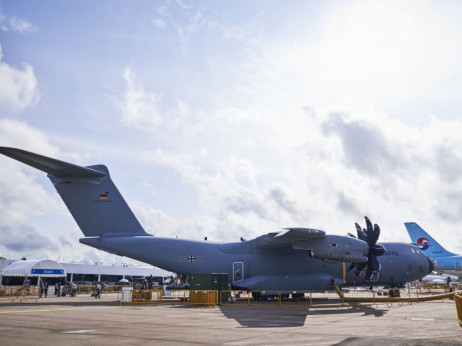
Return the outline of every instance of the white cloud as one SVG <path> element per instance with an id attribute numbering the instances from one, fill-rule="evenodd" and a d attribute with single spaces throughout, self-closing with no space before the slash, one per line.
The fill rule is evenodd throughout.
<path id="1" fill-rule="evenodd" d="M 27 64 L 24 64 L 21 69 L 13 67 L 2 61 L 2 48 L 0 44 L 0 79 L 3 83 L 0 83 L 0 111 L 16 113 L 34 105 L 38 102 L 40 95 L 37 86 L 37 81 L 35 77 L 33 67 Z"/>
<path id="2" fill-rule="evenodd" d="M 156 94 L 151 92 L 146 92 L 144 88 L 137 85 L 136 84 L 135 76 L 129 67 L 126 67 L 124 71 L 124 79 L 126 83 L 126 89 L 122 94 L 114 98 L 114 105 L 118 108 L 122 115 L 122 120 L 124 124 L 141 129 L 155 130 L 162 122 L 162 118 L 158 108 L 158 98 Z"/>
<path id="3" fill-rule="evenodd" d="M 307 80 L 314 80 L 316 84 L 311 84 L 310 92 L 335 93 L 337 97 L 358 101 L 373 100 L 388 98 L 406 98 L 447 75 L 457 61 L 455 48 L 461 41 L 454 28 L 461 26 L 454 19 L 439 15 L 429 2 L 421 1 L 356 1 L 346 8 L 342 6 L 340 10 L 331 14 L 321 42 L 313 48 L 307 48 L 305 53 L 300 52 L 299 58 L 306 61 L 302 70 L 306 74 Z"/>
<path id="4" fill-rule="evenodd" d="M 459 56 L 462 48 L 462 41 L 458 33 L 462 31 L 462 27 L 458 19 L 462 13 L 462 6 L 439 6 L 436 2 L 420 1 L 358 1 L 337 3 L 327 6 L 316 21 L 293 32 L 285 32 L 279 37 L 260 36 L 257 42 L 246 40 L 245 56 L 230 67 L 238 80 L 239 87 L 246 95 L 268 103 L 311 102 L 320 106 L 337 104 L 363 109 L 373 109 L 378 105 L 402 103 L 412 97 L 435 94 L 441 97 L 460 97 L 460 80 L 453 77 L 462 73 Z"/>
<path id="5" fill-rule="evenodd" d="M 156 25 L 158 27 L 162 29 L 164 29 L 166 26 L 165 21 L 161 19 L 157 18 L 155 19 L 151 19 L 152 23 Z"/>
<path id="6" fill-rule="evenodd" d="M 29 258 L 35 258 L 39 259 L 50 258 L 55 259 L 59 254 L 58 239 L 66 229 L 77 228 L 71 219 L 69 214 L 48 180 L 46 174 L 8 157 L 0 154 L 0 216 L 1 232 L 3 239 L 0 246 L 3 255 L 12 258 L 18 258 L 24 255 Z M 23 122 L 4 118 L 0 120 L 0 130 L 1 146 L 16 147 L 52 157 L 62 157 L 58 148 L 50 144 L 46 135 L 39 130 Z M 62 221 L 63 216 L 68 221 Z M 78 246 L 77 241 L 73 246 Z"/>
<path id="7" fill-rule="evenodd" d="M 29 22 L 23 19 L 15 17 L 11 17 L 13 18 L 10 18 L 9 23 L 10 28 L 12 31 L 16 31 L 25 34 L 29 34 L 34 32 L 38 29 Z"/>
<path id="8" fill-rule="evenodd" d="M 37 28 L 34 26 L 29 22 L 28 21 L 21 18 L 16 17 L 12 17 L 8 18 L 7 16 L 3 15 L 0 12 L 0 29 L 3 31 L 8 31 L 19 32 L 26 35 L 29 34 L 33 33 L 37 31 Z"/>

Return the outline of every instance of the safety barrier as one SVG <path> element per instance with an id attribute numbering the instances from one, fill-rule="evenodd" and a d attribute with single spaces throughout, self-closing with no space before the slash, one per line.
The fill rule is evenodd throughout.
<path id="1" fill-rule="evenodd" d="M 418 289 L 421 292 L 425 292 L 434 294 L 439 293 L 439 294 L 443 293 L 447 293 L 451 291 L 450 290 L 449 286 L 445 283 L 423 283 L 419 284 Z M 452 289 L 455 290 L 460 290 L 460 287 L 461 288 L 459 284 L 454 283 L 453 285 L 452 283 Z"/>
<path id="2" fill-rule="evenodd" d="M 5 297 L 14 301 L 17 300 L 21 301 L 29 299 L 34 299 L 37 301 L 40 297 L 40 288 L 36 286 L 29 286 L 25 287 L 21 286 L 2 286 L 0 289 L 0 297 Z"/>
<path id="3" fill-rule="evenodd" d="M 279 306 L 284 307 L 340 307 L 353 304 L 369 304 L 374 305 L 382 303 L 389 305 L 423 301 L 448 299 L 454 296 L 455 292 L 437 294 L 422 292 L 417 288 L 380 290 L 369 290 L 364 288 L 344 289 L 333 287 L 337 290 L 325 291 L 241 291 L 225 290 L 220 292 L 204 290 L 176 290 L 172 291 L 154 290 L 122 290 L 121 304 L 181 304 L 215 306 L 217 304 L 224 305 L 237 305 L 250 306 L 254 305 L 275 307 Z"/>
<path id="4" fill-rule="evenodd" d="M 316 305 L 341 304 L 339 297 L 334 291 L 264 291 L 220 291 L 220 305 L 248 305 L 271 306 L 275 307 L 278 306 L 288 307 L 293 306 L 298 306 L 307 307 Z"/>
<path id="5" fill-rule="evenodd" d="M 161 287 L 160 289 L 146 290 L 141 290 L 133 289 L 125 290 L 121 291 L 120 300 L 121 305 L 144 304 L 184 304 L 189 301 L 190 291 L 186 290 L 164 291 Z"/>
<path id="6" fill-rule="evenodd" d="M 105 293 L 118 293 L 122 291 L 124 287 L 128 287 L 129 286 L 117 285 L 107 285 L 103 284 L 102 287 L 102 292 Z M 90 294 L 94 292 L 95 290 L 95 285 L 77 285 L 77 294 L 84 294 L 88 293 Z"/>
<path id="7" fill-rule="evenodd" d="M 335 290 L 328 291 L 220 291 L 220 305 L 244 305 L 275 306 L 290 307 L 312 307 L 316 306 L 333 307 L 338 307 L 344 305 L 342 299 Z M 368 290 L 354 290 L 348 291 L 351 296 L 364 298 L 364 303 L 374 303 L 369 300 L 374 296 L 375 292 Z"/>
<path id="8" fill-rule="evenodd" d="M 189 295 L 189 304 L 193 305 L 197 305 L 214 306 L 218 304 L 218 291 L 210 290 L 190 290 Z"/>
<path id="9" fill-rule="evenodd" d="M 462 326 L 462 292 L 458 291 L 454 296 L 455 302 L 458 318 L 459 324 L 461 328 Z"/>

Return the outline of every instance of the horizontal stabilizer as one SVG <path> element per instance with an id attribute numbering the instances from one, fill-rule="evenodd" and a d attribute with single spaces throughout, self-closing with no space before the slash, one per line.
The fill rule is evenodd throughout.
<path id="1" fill-rule="evenodd" d="M 38 169 L 59 178 L 72 176 L 88 178 L 104 177 L 106 175 L 99 171 L 89 168 L 83 167 L 51 158 L 19 149 L 6 147 L 0 147 L 0 153 Z"/>

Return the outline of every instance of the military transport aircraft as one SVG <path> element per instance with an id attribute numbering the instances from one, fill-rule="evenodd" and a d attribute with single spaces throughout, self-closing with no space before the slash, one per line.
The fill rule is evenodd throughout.
<path id="1" fill-rule="evenodd" d="M 414 245 L 418 246 L 421 251 L 431 258 L 434 264 L 436 271 L 460 276 L 462 273 L 462 255 L 453 253 L 445 249 L 416 223 L 414 222 L 406 222 L 405 226 Z"/>
<path id="2" fill-rule="evenodd" d="M 112 181 L 106 166 L 98 165 L 83 167 L 15 148 L 0 147 L 0 153 L 48 173 L 50 179 L 85 236 L 79 242 L 107 252 L 136 259 L 182 275 L 214 273 L 228 273 L 229 283 L 233 289 L 263 290 L 329 290 L 334 282 L 339 286 L 367 284 L 395 286 L 421 278 L 433 270 L 433 263 L 416 246 L 405 243 L 389 242 L 377 245 L 380 229 L 366 218 L 367 228 L 366 233 L 357 225 L 358 238 L 351 236 L 327 235 L 324 231 L 310 228 L 286 228 L 280 231 L 263 235 L 251 240 L 232 243 L 216 243 L 183 239 L 159 238 L 145 232 Z"/>

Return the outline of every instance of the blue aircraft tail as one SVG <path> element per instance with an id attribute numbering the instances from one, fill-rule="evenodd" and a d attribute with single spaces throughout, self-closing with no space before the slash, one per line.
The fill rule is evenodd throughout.
<path id="1" fill-rule="evenodd" d="M 445 249 L 415 222 L 406 222 L 405 226 L 413 243 L 418 246 L 421 251 L 431 258 L 455 255 Z"/>
<path id="2" fill-rule="evenodd" d="M 142 235 L 148 235 L 144 230 L 112 181 L 106 166 L 98 165 L 83 167 L 15 148 L 0 147 L 0 153 L 43 171 L 47 173 L 50 179 L 80 228 L 86 237 L 107 236 Z"/>

